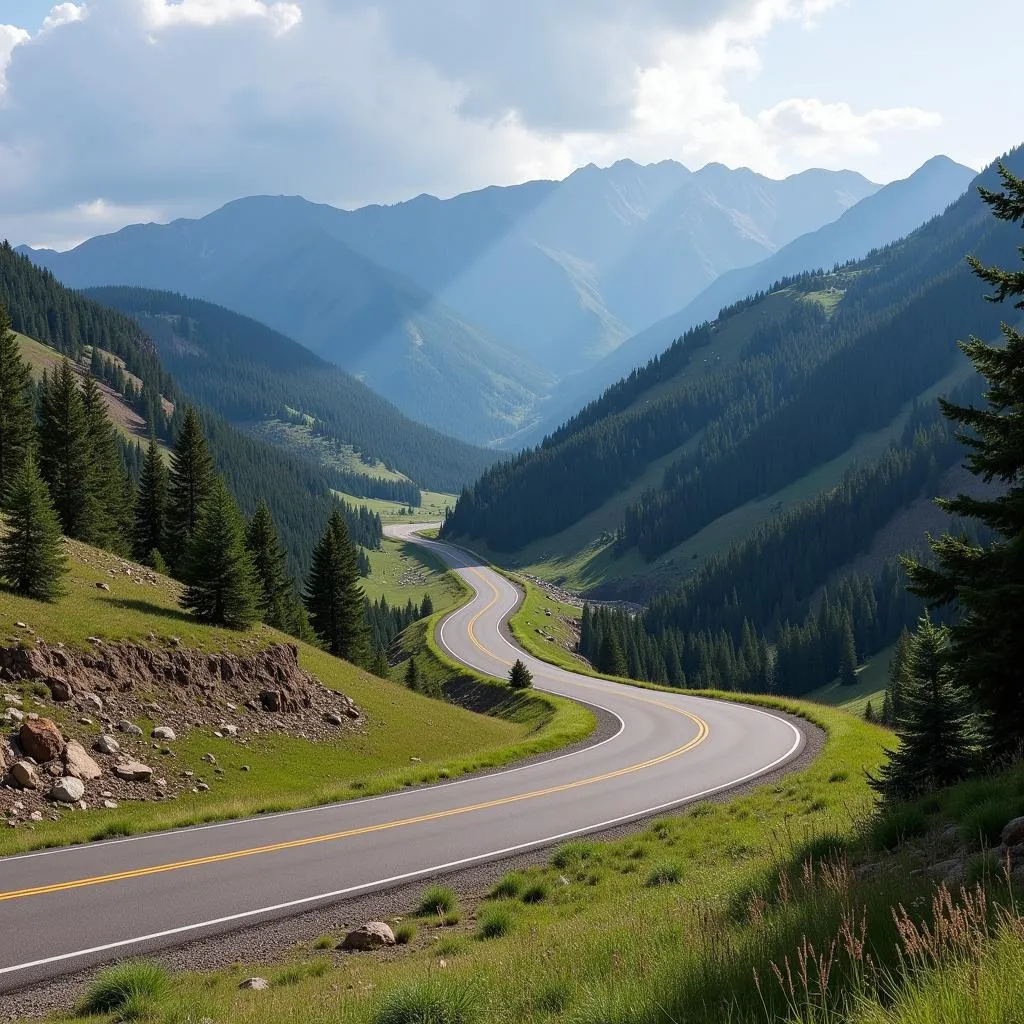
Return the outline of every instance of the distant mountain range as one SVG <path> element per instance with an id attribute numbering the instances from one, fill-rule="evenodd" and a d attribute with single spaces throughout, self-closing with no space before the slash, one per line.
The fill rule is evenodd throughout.
<path id="1" fill-rule="evenodd" d="M 179 292 L 216 302 L 267 324 L 349 371 L 414 418 L 472 443 L 515 443 L 598 391 L 620 371 L 670 343 L 680 314 L 723 277 L 742 292 L 789 260 L 834 263 L 895 239 L 942 209 L 962 191 L 972 172 L 939 158 L 905 182 L 882 189 L 856 173 L 813 170 L 779 181 L 713 164 L 694 172 L 673 161 L 644 166 L 623 160 L 608 168 L 584 167 L 565 179 L 485 189 L 444 200 L 423 196 L 395 205 L 344 211 L 292 197 L 254 197 L 235 201 L 201 219 L 135 226 L 90 240 L 68 252 L 22 250 L 70 286 L 131 285 Z M 645 348 L 643 332 L 654 326 L 659 341 Z M 586 370 L 607 360 L 592 384 Z M 749 278 L 734 275 L 756 265 L 762 269 Z M 827 225 L 833 232 L 814 240 Z"/>

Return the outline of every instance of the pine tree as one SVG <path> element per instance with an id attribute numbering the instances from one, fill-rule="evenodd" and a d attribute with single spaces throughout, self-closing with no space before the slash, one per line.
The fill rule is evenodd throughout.
<path id="1" fill-rule="evenodd" d="M 950 667 L 948 629 L 934 624 L 924 615 L 907 647 L 907 678 L 903 698 L 903 710 L 894 725 L 900 744 L 871 785 L 888 801 L 899 801 L 958 781 L 967 775 L 973 763 L 973 727 L 974 711 L 970 694 L 956 682 Z"/>
<path id="2" fill-rule="evenodd" d="M 379 678 L 386 679 L 390 678 L 390 668 L 386 653 L 378 648 L 375 648 L 372 653 L 371 659 L 368 667 L 370 672 Z"/>
<path id="3" fill-rule="evenodd" d="M 521 659 L 517 659 L 511 667 L 509 674 L 509 685 L 516 690 L 522 690 L 530 688 L 533 683 L 533 675 Z"/>
<path id="4" fill-rule="evenodd" d="M 0 303 L 0 501 L 19 471 L 33 442 L 35 433 L 34 398 L 30 369 L 22 357 L 16 337 L 12 331 L 8 310 Z"/>
<path id="5" fill-rule="evenodd" d="M 155 568 L 154 553 L 159 553 L 162 561 L 166 562 L 165 552 L 168 548 L 168 518 L 169 484 L 168 472 L 161 452 L 153 435 L 151 435 L 141 473 L 135 507 L 134 539 L 136 557 L 141 561 L 147 562 Z"/>
<path id="6" fill-rule="evenodd" d="M 266 502 L 261 499 L 246 529 L 246 543 L 253 560 L 260 590 L 259 607 L 262 621 L 271 627 L 287 630 L 289 626 L 289 599 L 293 585 L 286 568 L 286 555 L 280 544 L 276 527 Z"/>
<path id="7" fill-rule="evenodd" d="M 6 505 L 7 533 L 0 542 L 0 574 L 17 592 L 40 600 L 55 601 L 62 593 L 61 579 L 68 571 L 67 562 L 61 548 L 60 526 L 50 495 L 38 472 L 31 448 L 10 483 Z"/>
<path id="8" fill-rule="evenodd" d="M 190 406 L 185 409 L 182 425 L 177 436 L 171 462 L 169 514 L 169 536 L 171 543 L 171 564 L 182 563 L 189 549 L 191 539 L 197 528 L 204 503 L 214 485 L 214 472 L 213 463 L 198 415 L 194 408 Z"/>
<path id="9" fill-rule="evenodd" d="M 598 658 L 598 670 L 604 674 L 623 677 L 627 675 L 628 668 L 622 646 L 616 631 L 610 623 L 602 637 Z"/>
<path id="10" fill-rule="evenodd" d="M 856 684 L 857 657 L 853 632 L 849 621 L 847 621 L 842 634 L 840 653 L 840 685 L 845 686 L 852 686 Z"/>
<path id="11" fill-rule="evenodd" d="M 258 616 L 259 588 L 251 556 L 245 544 L 244 522 L 240 512 L 222 479 L 216 477 L 194 533 L 186 559 L 188 584 L 183 593 L 180 603 L 204 622 L 241 629 L 250 627 Z"/>
<path id="12" fill-rule="evenodd" d="M 876 719 L 875 713 L 873 707 L 872 701 L 869 699 L 866 704 L 864 710 L 864 717 L 867 722 L 874 723 Z"/>
<path id="13" fill-rule="evenodd" d="M 88 492 L 90 460 L 86 414 L 81 391 L 70 363 L 65 357 L 54 371 L 51 379 L 44 373 L 40 389 L 39 470 L 49 489 L 64 535 L 78 539 L 87 539 L 90 535 Z"/>
<path id="14" fill-rule="evenodd" d="M 360 583 L 356 550 L 350 539 L 344 518 L 337 505 L 332 511 L 327 527 L 314 552 L 311 572 L 307 584 L 305 599 L 312 626 L 324 647 L 331 653 L 357 664 L 366 664 L 369 646 L 364 597 Z"/>
<path id="15" fill-rule="evenodd" d="M 421 677 L 417 662 L 414 656 L 410 656 L 408 659 L 404 676 L 404 682 L 406 687 L 411 690 L 418 692 L 421 688 Z"/>
<path id="16" fill-rule="evenodd" d="M 892 725 L 902 713 L 903 705 L 902 695 L 906 687 L 909 673 L 908 655 L 911 635 L 904 627 L 896 644 L 894 655 L 889 667 L 889 676 L 883 704 L 882 720 L 885 725 Z"/>
<path id="17" fill-rule="evenodd" d="M 958 681 L 972 691 L 984 716 L 992 751 L 999 757 L 1017 754 L 1024 740 L 1024 631 L 1021 627 L 1024 598 L 1024 334 L 1004 322 L 1005 345 L 997 346 L 972 337 L 960 346 L 988 383 L 985 408 L 966 407 L 940 399 L 943 414 L 964 430 L 958 437 L 970 450 L 966 468 L 986 482 L 997 480 L 1007 489 L 995 498 L 973 498 L 965 494 L 938 503 L 953 516 L 980 521 L 995 534 L 990 543 L 976 544 L 967 536 L 948 533 L 931 541 L 935 565 L 906 561 L 910 589 L 934 608 L 953 604 L 956 615 L 950 630 L 950 663 Z M 1024 181 L 1000 166 L 1004 192 L 979 190 L 998 219 L 1013 222 L 1024 220 Z M 985 266 L 973 257 L 970 262 L 976 274 L 996 289 L 989 298 L 997 302 L 1024 295 L 1024 270 L 1010 271 Z M 1024 310 L 1024 298 L 1015 305 Z"/>
<path id="18" fill-rule="evenodd" d="M 433 614 L 434 608 L 432 600 L 429 594 L 425 594 L 422 600 L 419 611 L 419 618 L 426 618 Z"/>
<path id="19" fill-rule="evenodd" d="M 85 414 L 88 469 L 86 479 L 86 539 L 91 543 L 127 555 L 131 548 L 129 543 L 134 525 L 131 502 L 127 496 L 131 490 L 120 454 L 116 433 L 108 415 L 106 402 L 95 378 L 88 373 L 82 388 L 82 401 Z"/>

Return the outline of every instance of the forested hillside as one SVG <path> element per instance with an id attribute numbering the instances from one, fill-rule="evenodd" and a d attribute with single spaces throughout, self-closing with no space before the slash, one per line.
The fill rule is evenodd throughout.
<path id="1" fill-rule="evenodd" d="M 351 375 L 330 364 L 296 342 L 255 321 L 208 302 L 171 293 L 134 288 L 110 287 L 91 289 L 87 294 L 106 306 L 120 310 L 137 320 L 156 348 L 162 361 L 189 396 L 239 426 L 270 420 L 303 423 L 315 435 L 337 441 L 337 460 L 323 467 L 336 489 L 355 495 L 403 500 L 415 505 L 414 488 L 396 488 L 396 474 L 431 490 L 455 492 L 494 460 L 491 454 L 413 422 Z M 377 472 L 377 463 L 394 472 Z"/>
<path id="2" fill-rule="evenodd" d="M 492 551 L 515 552 L 528 544 L 543 545 L 601 508 L 618 509 L 609 523 L 618 557 L 632 551 L 646 562 L 670 551 L 724 514 L 748 502 L 769 496 L 851 451 L 860 437 L 888 428 L 919 395 L 967 366 L 955 343 L 972 331 L 988 337 L 996 335 L 1002 310 L 984 301 L 962 255 L 970 251 L 991 264 L 1013 254 L 1016 241 L 1010 226 L 991 220 L 973 188 L 946 212 L 899 243 L 836 271 L 803 275 L 725 310 L 717 321 L 693 329 L 660 356 L 613 387 L 531 451 L 493 467 L 463 493 L 444 533 L 484 542 Z M 600 536 L 575 536 L 579 549 L 600 542 Z M 1017 150 L 1008 157 L 1010 168 L 1024 164 L 1024 152 Z M 994 182 L 991 169 L 980 180 Z"/>
<path id="3" fill-rule="evenodd" d="M 5 244 L 0 247 L 0 303 L 8 308 L 14 330 L 52 345 L 57 352 L 77 361 L 90 346 L 115 355 L 141 383 L 141 388 L 121 375 L 126 399 L 145 417 L 158 437 L 168 442 L 179 430 L 186 396 L 162 364 L 157 349 L 135 320 L 71 291 Z M 201 408 L 200 419 L 211 446 L 217 470 L 224 475 L 246 516 L 252 513 L 261 497 L 267 502 L 280 529 L 292 570 L 301 574 L 308 568 L 316 539 L 332 507 L 329 480 L 317 466 L 292 458 L 264 443 L 243 434 L 216 413 Z"/>

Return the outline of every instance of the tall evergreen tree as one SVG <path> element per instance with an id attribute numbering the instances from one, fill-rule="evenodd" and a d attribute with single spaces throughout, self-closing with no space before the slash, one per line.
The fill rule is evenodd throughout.
<path id="1" fill-rule="evenodd" d="M 419 618 L 425 618 L 433 614 L 434 608 L 432 600 L 429 594 L 425 594 L 422 600 L 419 611 Z"/>
<path id="2" fill-rule="evenodd" d="M 22 357 L 17 340 L 11 329 L 10 318 L 6 307 L 0 304 L 0 501 L 20 469 L 33 442 L 35 430 L 34 399 L 30 369 Z"/>
<path id="3" fill-rule="evenodd" d="M 275 628 L 286 630 L 291 626 L 289 600 L 292 590 L 292 582 L 286 570 L 286 556 L 280 544 L 276 527 L 266 502 L 261 500 L 249 522 L 246 531 L 246 544 L 252 557 L 260 590 L 259 604 L 260 614 L 263 622 Z"/>
<path id="4" fill-rule="evenodd" d="M 856 684 L 857 657 L 854 637 L 851 624 L 847 622 L 842 634 L 840 654 L 840 670 L 839 674 L 841 686 L 852 686 Z"/>
<path id="5" fill-rule="evenodd" d="M 903 695 L 903 709 L 893 725 L 901 743 L 870 784 L 888 801 L 899 801 L 958 781 L 968 775 L 973 759 L 972 731 L 973 707 L 969 692 L 957 683 L 950 669 L 948 628 L 934 625 L 925 615 L 908 645 L 906 686 Z"/>
<path id="6" fill-rule="evenodd" d="M 251 556 L 246 546 L 244 521 L 233 498 L 222 479 L 215 478 L 194 533 L 186 560 L 188 584 L 181 598 L 182 605 L 204 622 L 236 628 L 249 628 L 258 616 L 258 584 Z"/>
<path id="7" fill-rule="evenodd" d="M 327 527 L 313 554 L 313 564 L 307 584 L 305 599 L 313 628 L 325 648 L 331 653 L 357 664 L 365 664 L 370 653 L 364 596 L 361 588 L 356 550 L 350 539 L 345 521 L 337 506 L 332 511 Z"/>
<path id="8" fill-rule="evenodd" d="M 944 414 L 964 430 L 959 437 L 970 450 L 966 468 L 986 482 L 997 480 L 1007 487 L 997 498 L 974 498 L 964 494 L 939 502 L 953 516 L 982 522 L 995 536 L 989 544 L 977 544 L 965 535 L 947 533 L 932 542 L 935 565 L 907 561 L 910 589 L 934 607 L 953 605 L 956 615 L 951 628 L 950 662 L 959 681 L 973 692 L 985 717 L 992 751 L 1006 756 L 1018 753 L 1024 741 L 1024 568 L 1024 334 L 1005 322 L 1002 326 L 1005 344 L 997 347 L 974 336 L 960 346 L 988 382 L 984 409 L 940 400 Z M 1005 192 L 979 191 L 998 219 L 1013 222 L 1024 220 L 1024 181 L 1000 167 Z M 997 303 L 1024 295 L 1024 270 L 1008 271 L 970 259 L 974 272 L 996 290 L 989 298 Z M 1015 305 L 1024 310 L 1024 298 Z"/>
<path id="9" fill-rule="evenodd" d="M 0 574 L 18 592 L 40 600 L 55 601 L 62 593 L 61 579 L 68 572 L 66 559 L 62 551 L 59 521 L 49 493 L 38 472 L 31 448 L 10 483 L 6 504 L 7 532 L 0 542 Z"/>
<path id="10" fill-rule="evenodd" d="M 163 457 L 155 437 L 151 434 L 141 474 L 135 506 L 134 543 L 136 556 L 140 561 L 152 564 L 155 551 L 166 561 L 168 549 L 169 476 Z"/>
<path id="11" fill-rule="evenodd" d="M 90 374 L 86 375 L 82 388 L 82 400 L 85 416 L 88 467 L 86 479 L 86 539 L 99 546 L 125 554 L 131 551 L 130 542 L 134 525 L 127 472 L 121 458 L 116 432 L 108 414 L 106 402 L 95 378 Z"/>
<path id="12" fill-rule="evenodd" d="M 602 638 L 598 659 L 598 668 L 600 672 L 611 675 L 625 677 L 628 672 L 628 667 L 621 642 L 614 628 L 609 627 L 605 631 Z"/>
<path id="13" fill-rule="evenodd" d="M 418 692 L 421 688 L 421 678 L 418 665 L 414 656 L 410 656 L 407 662 L 404 678 L 404 683 L 408 689 Z"/>
<path id="14" fill-rule="evenodd" d="M 185 411 L 181 427 L 177 435 L 172 455 L 169 516 L 169 532 L 172 544 L 172 565 L 187 553 L 191 539 L 197 528 L 204 503 L 214 486 L 214 466 L 199 417 L 194 407 L 188 406 Z"/>
<path id="15" fill-rule="evenodd" d="M 44 373 L 40 388 L 39 469 L 50 490 L 63 533 L 77 539 L 89 539 L 91 527 L 88 497 L 90 466 L 88 425 L 81 389 L 69 361 L 65 357 L 53 372 L 52 378 Z"/>
<path id="16" fill-rule="evenodd" d="M 909 647 L 912 635 L 904 628 L 896 644 L 894 654 L 889 666 L 889 675 L 883 703 L 882 720 L 885 725 L 893 725 L 903 711 L 903 696 L 909 675 Z"/>

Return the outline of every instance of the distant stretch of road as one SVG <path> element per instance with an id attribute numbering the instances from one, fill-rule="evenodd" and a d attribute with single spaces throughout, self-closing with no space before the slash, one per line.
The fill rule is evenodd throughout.
<path id="1" fill-rule="evenodd" d="M 747 706 L 631 687 L 564 671 L 523 653 L 500 629 L 521 597 L 515 586 L 459 548 L 415 537 L 416 525 L 389 527 L 390 535 L 426 546 L 447 562 L 474 590 L 474 599 L 445 618 L 437 634 L 449 656 L 483 673 L 503 677 L 517 656 L 532 670 L 536 687 L 604 709 L 618 724 L 612 736 L 574 752 L 478 777 L 341 804 L 6 858 L 0 867 L 0 991 L 107 960 L 136 955 L 336 901 L 596 831 L 725 790 L 757 777 L 797 756 L 804 742 L 801 732 L 781 717 Z"/>

